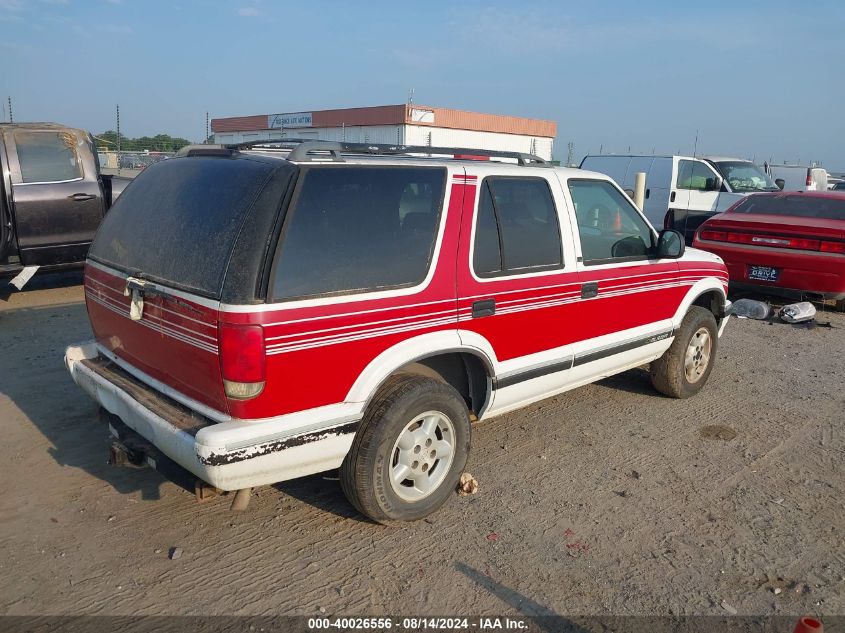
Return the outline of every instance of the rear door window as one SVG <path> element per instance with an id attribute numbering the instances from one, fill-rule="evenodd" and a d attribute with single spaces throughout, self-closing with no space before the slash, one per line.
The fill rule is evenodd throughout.
<path id="1" fill-rule="evenodd" d="M 446 170 L 442 168 L 387 166 L 335 167 L 305 167 L 286 218 L 272 280 L 272 300 L 279 301 L 303 298 L 372 291 L 413 286 L 424 281 L 430 266 L 439 226 L 445 186 Z"/>
<path id="2" fill-rule="evenodd" d="M 80 179 L 83 173 L 76 147 L 76 136 L 68 131 L 54 132 L 39 132 L 17 131 L 14 136 L 21 173 L 22 182 L 27 183 L 56 182 Z"/>
<path id="3" fill-rule="evenodd" d="M 563 265 L 559 224 L 556 208 L 547 182 L 541 178 L 521 178 L 501 177 L 484 179 L 481 187 L 473 251 L 473 269 L 478 276 L 485 277 L 512 274 L 521 274 L 559 268 Z"/>

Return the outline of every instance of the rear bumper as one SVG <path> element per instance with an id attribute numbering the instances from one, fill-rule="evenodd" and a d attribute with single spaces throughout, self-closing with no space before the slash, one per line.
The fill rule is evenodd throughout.
<path id="1" fill-rule="evenodd" d="M 358 421 L 338 419 L 324 423 L 317 428 L 312 424 L 297 424 L 283 417 L 274 420 L 214 422 L 186 408 L 122 371 L 99 353 L 94 341 L 66 348 L 65 362 L 75 382 L 103 407 L 152 444 L 165 455 L 200 479 L 221 490 L 236 490 L 274 483 L 338 468 L 350 448 Z"/>
<path id="2" fill-rule="evenodd" d="M 780 289 L 786 291 L 815 293 L 830 299 L 845 299 L 845 257 L 833 254 L 804 252 L 778 248 L 733 246 L 722 243 L 696 241 L 695 247 L 717 254 L 723 259 L 728 270 L 731 284 L 764 289 Z M 748 278 L 750 266 L 766 266 L 780 270 L 779 280 L 775 282 L 754 281 Z"/>

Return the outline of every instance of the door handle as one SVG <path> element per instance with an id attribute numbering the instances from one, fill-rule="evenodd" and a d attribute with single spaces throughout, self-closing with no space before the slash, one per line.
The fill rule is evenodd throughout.
<path id="1" fill-rule="evenodd" d="M 476 301 L 472 304 L 472 317 L 477 318 L 495 315 L 495 299 L 488 299 Z"/>
<path id="2" fill-rule="evenodd" d="M 96 198 L 96 196 L 92 194 L 78 193 L 73 194 L 69 195 L 68 199 L 75 201 L 86 201 L 91 200 Z"/>
<path id="3" fill-rule="evenodd" d="M 595 298 L 598 294 L 598 282 L 589 282 L 582 284 L 581 290 L 581 299 Z"/>
<path id="4" fill-rule="evenodd" d="M 676 193 L 675 191 L 672 191 L 670 195 L 670 202 L 674 202 L 675 201 Z"/>

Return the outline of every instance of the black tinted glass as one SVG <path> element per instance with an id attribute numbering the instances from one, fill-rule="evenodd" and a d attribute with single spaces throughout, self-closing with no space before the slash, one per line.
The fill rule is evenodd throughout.
<path id="1" fill-rule="evenodd" d="M 146 168 L 121 195 L 106 215 L 90 251 L 91 258 L 132 273 L 193 290 L 203 295 L 218 296 L 234 242 L 258 195 L 277 169 L 271 162 L 244 158 L 235 160 L 215 157 L 192 157 L 169 160 Z M 279 169 L 288 164 L 279 161 Z"/>
<path id="2" fill-rule="evenodd" d="M 504 269 L 509 272 L 528 272 L 533 268 L 544 268 L 560 266 L 562 262 L 560 233 L 556 209 L 546 180 L 535 178 L 491 178 L 485 180 L 491 191 L 503 249 L 502 262 Z"/>
<path id="3" fill-rule="evenodd" d="M 445 184 L 445 170 L 441 168 L 409 167 L 326 167 L 307 168 L 286 220 L 273 285 L 273 299 L 278 300 L 332 294 L 369 291 L 418 284 L 425 278 L 434 248 Z"/>
<path id="4" fill-rule="evenodd" d="M 845 198 L 841 199 L 799 195 L 775 196 L 763 195 L 753 195 L 744 199 L 733 211 L 737 213 L 774 215 L 839 220 L 845 220 Z"/>
<path id="5" fill-rule="evenodd" d="M 491 194 L 486 182 L 481 189 L 478 214 L 476 223 L 473 258 L 473 266 L 476 273 L 482 275 L 494 274 L 502 270 L 501 252 L 496 218 Z"/>

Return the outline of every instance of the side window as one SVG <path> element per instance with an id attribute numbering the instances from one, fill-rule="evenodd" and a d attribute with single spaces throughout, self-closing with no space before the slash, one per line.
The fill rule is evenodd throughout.
<path id="1" fill-rule="evenodd" d="M 583 258 L 585 263 L 608 263 L 614 260 L 637 259 L 646 258 L 653 245 L 653 233 L 647 223 L 626 198 L 609 182 L 598 180 L 569 180 L 569 187 L 575 208 Z"/>
<path id="2" fill-rule="evenodd" d="M 507 274 L 519 274 L 557 268 L 562 265 L 561 239 L 557 213 L 547 181 L 540 178 L 502 178 L 486 178 L 481 186 L 473 253 L 473 268 L 479 276 L 486 277 Z"/>
<path id="3" fill-rule="evenodd" d="M 697 161 L 681 160 L 679 166 L 676 187 L 680 189 L 702 191 L 714 190 L 715 174 L 706 164 Z"/>
<path id="4" fill-rule="evenodd" d="M 298 191 L 286 217 L 273 280 L 272 299 L 278 301 L 290 299 L 371 291 L 411 286 L 422 282 L 429 270 L 442 207 L 446 171 L 441 168 L 407 167 L 326 167 L 304 168 Z"/>
<path id="5" fill-rule="evenodd" d="M 16 132 L 14 136 L 22 177 L 23 183 L 67 181 L 82 178 L 82 170 L 76 150 L 76 139 L 73 134 L 66 132 Z"/>

